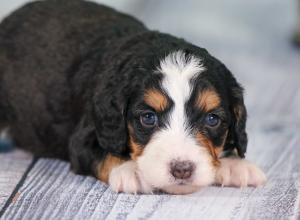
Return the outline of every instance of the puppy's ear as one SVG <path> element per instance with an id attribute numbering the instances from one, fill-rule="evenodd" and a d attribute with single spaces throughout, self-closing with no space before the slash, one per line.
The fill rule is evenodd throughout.
<path id="1" fill-rule="evenodd" d="M 136 41 L 137 39 L 141 39 L 141 37 L 137 37 L 137 38 L 129 36 L 129 37 L 117 42 L 114 50 L 110 50 L 103 58 L 99 69 L 99 77 L 96 83 L 95 93 L 93 97 L 93 120 L 95 125 L 98 142 L 101 148 L 110 153 L 117 156 L 129 156 L 127 121 L 127 116 L 128 106 L 133 99 L 134 95 L 140 92 L 144 85 L 145 78 L 141 71 L 145 71 L 141 66 L 145 67 L 147 63 L 145 63 L 144 49 L 141 51 L 137 43 L 145 41 Z"/>
<path id="2" fill-rule="evenodd" d="M 124 155 L 127 151 L 127 140 L 128 136 L 126 116 L 127 102 L 128 97 L 124 96 L 118 86 L 114 88 L 110 89 L 109 88 L 103 89 L 94 97 L 94 109 L 93 116 L 96 130 L 96 134 L 99 146 L 106 151 L 116 155 Z"/>
<path id="3" fill-rule="evenodd" d="M 236 149 L 239 156 L 243 158 L 245 157 L 245 155 L 247 147 L 247 142 L 248 142 L 246 130 L 246 122 L 247 114 L 246 109 L 244 104 L 243 93 L 243 89 L 236 81 L 233 77 L 230 80 L 231 82 L 229 86 L 229 108 L 231 116 L 231 122 L 230 124 L 228 136 L 224 147 L 224 150 L 232 151 L 232 150 Z"/>
<path id="4" fill-rule="evenodd" d="M 71 167 L 74 172 L 79 174 L 90 175 L 95 175 L 95 166 L 97 162 L 101 160 L 101 158 L 105 156 L 105 152 L 98 146 L 96 135 L 95 128 L 91 120 L 85 115 L 84 115 L 74 132 L 70 138 L 69 145 L 69 158 L 71 163 Z"/>
<path id="5" fill-rule="evenodd" d="M 129 155 L 128 141 L 127 118 L 127 113 L 128 105 L 133 95 L 134 91 L 136 92 L 139 88 L 139 85 L 143 83 L 138 78 L 141 74 L 137 71 L 138 58 L 132 56 L 129 52 L 125 53 L 124 51 L 120 52 L 117 51 L 110 56 L 105 56 L 103 62 L 111 65 L 106 65 L 105 69 L 101 70 L 103 75 L 108 77 L 98 81 L 93 99 L 93 119 L 95 126 L 98 143 L 101 148 L 110 153 L 117 156 L 125 156 Z"/>

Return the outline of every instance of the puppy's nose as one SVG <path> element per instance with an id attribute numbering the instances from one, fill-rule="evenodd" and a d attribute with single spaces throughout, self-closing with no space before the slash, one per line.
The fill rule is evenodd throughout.
<path id="1" fill-rule="evenodd" d="M 186 179 L 190 178 L 194 170 L 195 166 L 193 162 L 189 161 L 172 161 L 170 165 L 170 171 L 173 176 L 177 179 Z"/>

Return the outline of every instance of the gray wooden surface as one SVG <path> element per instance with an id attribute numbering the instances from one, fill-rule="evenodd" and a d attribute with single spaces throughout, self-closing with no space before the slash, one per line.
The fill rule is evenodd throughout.
<path id="1" fill-rule="evenodd" d="M 194 194 L 182 196 L 158 195 L 135 195 L 115 194 L 106 186 L 90 177 L 77 176 L 70 172 L 68 164 L 55 160 L 42 159 L 37 162 L 5 211 L 1 219 L 146 219 L 293 219 L 300 219 L 300 55 L 300 51 L 292 47 L 289 42 L 294 23 L 296 0 L 275 0 L 262 2 L 258 0 L 247 1 L 231 0 L 223 1 L 211 0 L 191 1 L 170 0 L 160 1 L 120 0 L 112 1 L 104 0 L 100 2 L 112 4 L 119 9 L 132 14 L 144 21 L 149 27 L 183 37 L 196 44 L 205 47 L 228 66 L 244 86 L 246 91 L 246 102 L 249 113 L 248 128 L 250 139 L 247 158 L 261 166 L 269 180 L 265 187 L 240 189 L 230 188 L 208 187 Z M 32 160 L 30 155 L 18 151 L 10 154 L 0 154 L 0 211 Z"/>
<path id="2" fill-rule="evenodd" d="M 1 210 L 5 203 L 12 193 L 20 179 L 30 163 L 31 163 L 32 157 L 31 155 L 22 151 L 19 150 L 14 152 L 4 154 L 0 154 L 0 210 Z"/>

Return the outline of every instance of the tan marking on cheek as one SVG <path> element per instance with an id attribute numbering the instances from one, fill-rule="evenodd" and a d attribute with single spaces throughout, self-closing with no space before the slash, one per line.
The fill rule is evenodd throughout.
<path id="1" fill-rule="evenodd" d="M 219 96 L 214 90 L 210 89 L 207 89 L 199 93 L 198 97 L 196 101 L 196 106 L 205 111 L 206 112 L 207 112 L 216 108 L 220 105 L 221 101 Z"/>
<path id="2" fill-rule="evenodd" d="M 108 183 L 109 173 L 110 175 L 111 170 L 115 167 L 120 165 L 125 162 L 125 160 L 118 157 L 114 156 L 110 154 L 108 154 L 103 161 L 100 162 L 97 166 L 97 173 L 96 175 L 98 179 L 106 183 Z"/>
<path id="3" fill-rule="evenodd" d="M 198 142 L 199 142 L 201 146 L 205 147 L 212 156 L 212 164 L 215 166 L 219 166 L 220 164 L 220 162 L 218 158 L 223 149 L 223 145 L 222 147 L 214 147 L 214 146 L 210 140 L 202 134 L 201 133 L 197 133 L 196 138 Z"/>
<path id="4" fill-rule="evenodd" d="M 132 136 L 130 136 L 129 144 L 131 151 L 130 155 L 133 160 L 137 160 L 137 156 L 138 158 L 141 154 L 142 156 L 143 151 L 143 147 L 142 147 L 133 140 Z"/>
<path id="5" fill-rule="evenodd" d="M 145 103 L 146 103 L 151 107 L 157 111 L 159 112 L 163 111 L 167 108 L 168 104 L 168 101 L 166 96 L 159 91 L 154 89 L 150 89 L 145 92 L 144 99 Z"/>
<path id="6" fill-rule="evenodd" d="M 130 155 L 132 159 L 133 160 L 137 160 L 137 156 L 138 158 L 141 154 L 142 156 L 143 150 L 143 146 L 142 146 L 134 141 L 133 134 L 134 131 L 132 126 L 129 123 L 128 127 L 129 133 L 129 147 L 131 151 Z"/>
<path id="7" fill-rule="evenodd" d="M 217 166 L 219 166 L 219 157 L 220 155 L 223 151 L 225 143 L 227 138 L 228 132 L 228 130 L 227 129 L 225 133 L 222 137 L 223 140 L 221 145 L 219 146 L 214 146 L 210 140 L 204 135 L 200 133 L 197 134 L 196 137 L 198 141 L 202 146 L 206 147 L 211 154 L 213 158 L 213 164 Z"/>

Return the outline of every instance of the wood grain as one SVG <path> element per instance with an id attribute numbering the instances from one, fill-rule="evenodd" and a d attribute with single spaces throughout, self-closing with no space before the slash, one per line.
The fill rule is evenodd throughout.
<path id="1" fill-rule="evenodd" d="M 16 151 L 8 153 L 2 154 L 0 154 L 0 210 L 1 210 L 7 200 L 10 196 L 13 191 L 23 175 L 27 168 L 30 164 L 32 160 L 32 156 L 31 155 L 20 150 L 16 150 Z"/>

